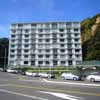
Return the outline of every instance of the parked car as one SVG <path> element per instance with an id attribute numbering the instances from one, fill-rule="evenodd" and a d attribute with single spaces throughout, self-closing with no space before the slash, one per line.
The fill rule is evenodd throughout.
<path id="1" fill-rule="evenodd" d="M 72 73 L 63 73 L 62 72 L 61 79 L 66 80 L 76 80 L 74 81 L 79 80 L 80 80 L 80 76 L 76 75 L 75 75 Z"/>
<path id="2" fill-rule="evenodd" d="M 25 75 L 30 76 L 32 76 L 33 73 L 31 72 L 25 72 Z"/>
<path id="3" fill-rule="evenodd" d="M 54 75 L 49 74 L 45 73 L 39 73 L 38 75 L 42 78 L 54 78 Z"/>
<path id="4" fill-rule="evenodd" d="M 100 81 L 100 73 L 94 73 L 89 75 L 86 77 L 86 81 L 87 80 L 91 82 Z"/>
<path id="5" fill-rule="evenodd" d="M 14 69 L 7 69 L 6 71 L 9 73 L 18 73 L 18 71 Z"/>
<path id="6" fill-rule="evenodd" d="M 35 77 L 39 77 L 39 74 L 37 73 L 32 73 L 32 76 Z"/>

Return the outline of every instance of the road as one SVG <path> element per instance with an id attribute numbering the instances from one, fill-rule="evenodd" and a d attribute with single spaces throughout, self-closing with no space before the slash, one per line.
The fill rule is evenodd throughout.
<path id="1" fill-rule="evenodd" d="M 96 83 L 80 82 L 68 81 L 54 80 L 50 80 L 38 78 L 34 78 L 18 75 L 4 72 L 0 72 L 0 100 L 100 100 L 100 83 Z"/>

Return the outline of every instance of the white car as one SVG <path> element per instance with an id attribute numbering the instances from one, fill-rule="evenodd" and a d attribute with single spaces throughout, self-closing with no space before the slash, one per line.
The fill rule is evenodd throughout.
<path id="1" fill-rule="evenodd" d="M 38 75 L 42 78 L 54 78 L 54 76 L 50 74 L 44 73 L 39 73 Z"/>
<path id="2" fill-rule="evenodd" d="M 71 73 L 62 73 L 61 78 L 61 79 L 65 80 L 69 79 L 67 80 L 79 80 L 79 76 L 75 75 Z"/>
<path id="3" fill-rule="evenodd" d="M 96 73 L 98 74 L 92 74 L 87 76 L 86 79 L 87 80 L 91 82 L 100 81 L 100 74 Z"/>
<path id="4" fill-rule="evenodd" d="M 7 69 L 7 72 L 10 73 L 18 73 L 18 71 L 13 69 Z"/>
<path id="5" fill-rule="evenodd" d="M 32 76 L 33 73 L 31 72 L 25 72 L 25 75 L 30 76 Z"/>

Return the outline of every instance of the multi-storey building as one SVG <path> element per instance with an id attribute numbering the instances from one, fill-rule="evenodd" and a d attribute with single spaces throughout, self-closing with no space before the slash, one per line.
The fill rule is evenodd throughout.
<path id="1" fill-rule="evenodd" d="M 20 65 L 21 66 L 25 65 L 32 66 L 39 66 L 43 67 L 52 66 L 74 66 L 78 64 L 82 61 L 82 55 L 81 40 L 80 23 L 78 22 L 45 22 L 43 23 L 16 23 L 11 25 L 11 34 L 9 50 L 9 58 L 8 65 L 11 66 L 16 66 Z"/>

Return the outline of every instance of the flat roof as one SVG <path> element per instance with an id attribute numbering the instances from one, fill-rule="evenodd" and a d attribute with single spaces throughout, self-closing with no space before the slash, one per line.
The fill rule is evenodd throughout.
<path id="1" fill-rule="evenodd" d="M 12 25 L 15 24 L 41 24 L 54 23 L 81 23 L 78 21 L 49 21 L 45 22 L 13 22 Z"/>

